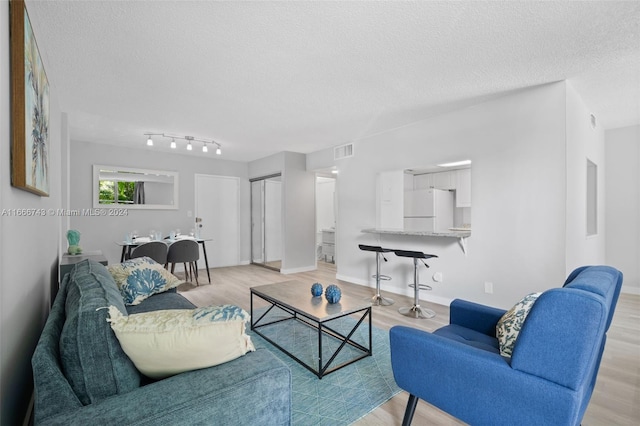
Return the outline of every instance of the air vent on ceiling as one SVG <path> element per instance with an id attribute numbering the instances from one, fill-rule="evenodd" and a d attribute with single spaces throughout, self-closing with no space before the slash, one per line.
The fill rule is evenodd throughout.
<path id="1" fill-rule="evenodd" d="M 353 150 L 353 145 L 354 144 L 351 143 L 343 145 L 335 147 L 334 148 L 334 160 L 336 160 L 351 157 L 354 155 Z"/>

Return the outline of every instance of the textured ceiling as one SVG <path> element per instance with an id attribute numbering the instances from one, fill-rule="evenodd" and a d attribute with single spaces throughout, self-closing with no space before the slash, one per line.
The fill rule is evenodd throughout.
<path id="1" fill-rule="evenodd" d="M 397 128 L 449 110 L 521 88 L 568 79 L 605 129 L 640 123 L 640 2 L 336 2 L 102 1 L 26 1 L 48 75 L 63 111 L 68 112 L 73 140 L 143 147 L 146 132 L 161 132 L 215 139 L 223 145 L 223 158 L 246 162 L 285 150 L 306 153 Z"/>

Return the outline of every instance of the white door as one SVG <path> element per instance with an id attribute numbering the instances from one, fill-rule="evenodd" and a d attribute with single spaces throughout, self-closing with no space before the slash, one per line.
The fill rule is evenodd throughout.
<path id="1" fill-rule="evenodd" d="M 240 257 L 239 200 L 239 178 L 233 177 L 205 175 L 196 174 L 195 179 L 195 207 L 196 217 L 201 219 L 200 237 L 209 241 L 205 241 L 209 266 L 210 268 L 217 267 L 238 265 Z M 201 260 L 204 255 L 201 251 Z"/>

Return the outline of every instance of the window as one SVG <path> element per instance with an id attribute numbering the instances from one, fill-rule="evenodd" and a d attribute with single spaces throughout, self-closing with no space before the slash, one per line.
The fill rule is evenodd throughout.
<path id="1" fill-rule="evenodd" d="M 135 182 L 120 181 L 100 180 L 99 183 L 99 204 L 133 204 Z"/>

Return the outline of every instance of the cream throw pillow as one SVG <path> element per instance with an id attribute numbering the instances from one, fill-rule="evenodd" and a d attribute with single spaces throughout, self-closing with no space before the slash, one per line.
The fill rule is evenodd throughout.
<path id="1" fill-rule="evenodd" d="M 224 305 L 192 309 L 162 310 L 124 316 L 115 306 L 109 306 L 110 323 L 124 351 L 143 374 L 151 378 L 160 379 L 183 372 L 213 366 L 235 359 L 255 349 L 249 337 L 245 332 L 245 326 L 250 317 L 248 313 L 237 306 Z"/>
<path id="2" fill-rule="evenodd" d="M 531 293 L 526 296 L 513 307 L 503 315 L 496 325 L 496 334 L 499 342 L 500 350 L 500 354 L 503 356 L 511 357 L 515 344 L 516 340 L 528 314 L 537 299 L 541 293 Z"/>

